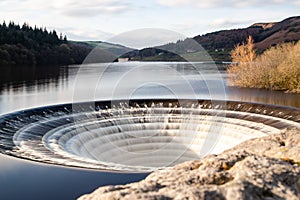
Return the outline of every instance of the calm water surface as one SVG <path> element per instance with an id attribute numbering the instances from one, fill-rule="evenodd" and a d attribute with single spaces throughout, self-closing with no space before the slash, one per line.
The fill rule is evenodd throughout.
<path id="1" fill-rule="evenodd" d="M 93 100 L 129 98 L 161 98 L 165 97 L 184 98 L 222 99 L 282 105 L 287 106 L 300 107 L 300 95 L 280 92 L 255 89 L 242 89 L 226 86 L 226 74 L 217 70 L 215 66 L 210 64 L 195 63 L 194 65 L 184 65 L 177 63 L 137 63 L 117 63 L 109 66 L 104 64 L 97 64 L 77 66 L 53 67 L 17 67 L 11 68 L 7 67 L 1 68 L 0 81 L 0 113 L 3 114 L 22 109 L 69 102 Z M 81 195 L 92 191 L 99 186 L 117 184 L 123 184 L 143 179 L 148 174 L 131 174 L 93 171 L 46 165 L 0 155 L 0 199 L 74 199 Z"/>

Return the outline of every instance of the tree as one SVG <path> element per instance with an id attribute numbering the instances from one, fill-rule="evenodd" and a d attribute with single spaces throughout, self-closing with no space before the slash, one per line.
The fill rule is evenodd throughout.
<path id="1" fill-rule="evenodd" d="M 29 31 L 29 25 L 26 23 L 24 23 L 22 27 L 22 30 L 25 31 Z"/>
<path id="2" fill-rule="evenodd" d="M 10 21 L 9 25 L 7 26 L 10 28 L 14 28 L 14 26 L 15 26 L 13 21 Z"/>
<path id="3" fill-rule="evenodd" d="M 232 61 L 235 62 L 252 62 L 255 60 L 256 56 L 256 52 L 254 49 L 254 41 L 251 35 L 248 38 L 247 43 L 242 43 L 241 45 L 237 45 L 233 51 L 231 53 Z"/>
<path id="4" fill-rule="evenodd" d="M 91 50 L 91 48 L 73 44 L 67 42 L 67 36 L 61 33 L 59 38 L 55 30 L 49 31 L 45 28 L 34 26 L 34 29 L 25 22 L 21 27 L 17 24 L 10 20 L 8 27 L 4 20 L 3 24 L 0 24 L 0 65 L 36 65 L 66 64 L 81 63 Z"/>
<path id="5" fill-rule="evenodd" d="M 249 36 L 246 44 L 244 43 L 241 44 L 236 46 L 235 48 L 231 53 L 232 60 L 233 62 L 230 66 L 230 68 L 226 71 L 231 75 L 231 79 L 229 80 L 229 84 L 238 85 L 236 86 L 253 87 L 259 80 L 258 81 L 255 77 L 255 73 L 257 73 L 257 69 L 256 71 L 257 66 L 254 61 L 255 61 L 256 57 L 256 53 L 254 49 L 254 41 L 252 37 L 253 36 Z"/>
<path id="6" fill-rule="evenodd" d="M 65 34 L 63 41 L 64 39 L 64 42 L 67 42 L 67 36 Z"/>

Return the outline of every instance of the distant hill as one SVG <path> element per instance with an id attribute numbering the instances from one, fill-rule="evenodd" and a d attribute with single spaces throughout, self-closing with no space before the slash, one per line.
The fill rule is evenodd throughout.
<path id="1" fill-rule="evenodd" d="M 300 17 L 291 17 L 280 22 L 276 23 L 270 28 L 265 29 L 262 33 L 256 36 L 255 45 L 259 50 L 264 50 L 270 47 L 279 43 L 287 42 L 296 41 L 300 40 Z"/>
<path id="2" fill-rule="evenodd" d="M 109 43 L 108 42 L 98 41 L 72 41 L 72 43 L 76 44 L 85 45 L 92 48 L 96 48 L 104 50 L 113 54 L 118 57 L 128 52 L 133 51 L 136 49 L 129 48 L 122 45 Z"/>
<path id="3" fill-rule="evenodd" d="M 156 50 L 150 50 L 149 48 L 140 50 L 133 53 L 124 55 L 123 57 L 128 56 L 133 60 L 184 60 L 205 61 L 209 59 L 208 55 L 197 45 L 195 45 L 195 41 L 203 47 L 215 61 L 231 61 L 230 53 L 236 45 L 245 42 L 249 35 L 253 37 L 255 42 L 255 46 L 259 53 L 274 45 L 285 42 L 297 41 L 300 40 L 300 16 L 288 18 L 280 22 L 262 23 L 256 23 L 246 28 L 219 31 L 203 35 L 199 35 L 192 38 L 187 38 L 185 40 L 154 47 L 152 48 Z M 152 55 L 148 53 L 152 51 Z"/>

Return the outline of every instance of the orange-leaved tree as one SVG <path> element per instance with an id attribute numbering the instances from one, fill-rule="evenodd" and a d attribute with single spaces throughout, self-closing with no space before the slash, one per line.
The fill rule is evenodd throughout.
<path id="1" fill-rule="evenodd" d="M 230 84 L 237 86 L 246 87 L 252 87 L 252 86 L 256 80 L 254 75 L 256 66 L 255 65 L 255 60 L 257 56 L 256 52 L 254 48 L 254 41 L 252 37 L 253 36 L 249 36 L 247 42 L 248 43 L 244 43 L 237 45 L 231 53 L 232 61 L 233 62 L 230 66 L 227 72 L 231 75 L 229 80 Z"/>

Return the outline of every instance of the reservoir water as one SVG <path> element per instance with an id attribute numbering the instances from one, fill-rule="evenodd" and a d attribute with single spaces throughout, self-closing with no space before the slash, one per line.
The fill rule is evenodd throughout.
<path id="1" fill-rule="evenodd" d="M 4 114 L 25 109 L 59 104 L 89 101 L 119 99 L 165 99 L 170 98 L 181 99 L 185 98 L 192 99 L 199 99 L 240 101 L 294 107 L 300 108 L 300 95 L 258 89 L 245 89 L 226 86 L 227 73 L 211 63 L 195 63 L 191 64 L 173 63 L 151 63 L 129 62 L 127 63 L 101 64 L 95 64 L 75 66 L 49 67 L 27 67 L 1 68 L 0 81 L 0 113 Z M 97 171 L 43 164 L 0 154 L 0 199 L 74 199 L 82 194 L 87 193 L 102 185 L 122 184 L 140 180 L 145 177 L 148 173 L 124 173 L 108 171 Z"/>

